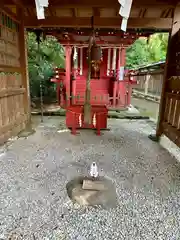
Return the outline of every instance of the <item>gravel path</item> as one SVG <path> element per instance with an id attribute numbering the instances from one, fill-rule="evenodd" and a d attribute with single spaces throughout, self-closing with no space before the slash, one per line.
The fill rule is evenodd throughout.
<path id="1" fill-rule="evenodd" d="M 36 133 L 26 138 L 20 138 L 8 146 L 6 154 L 0 154 L 0 240 L 13 240 L 17 239 L 28 240 L 106 240 L 112 239 L 117 240 L 176 240 L 180 239 L 180 164 L 162 147 L 147 138 L 152 129 L 145 121 L 123 120 L 109 120 L 110 131 L 106 131 L 101 137 L 97 136 L 91 131 L 81 131 L 81 135 L 73 136 L 67 132 L 57 132 L 64 128 L 63 119 L 52 117 L 46 117 L 43 125 L 38 125 Z M 66 195 L 66 185 L 68 181 L 77 176 L 87 174 L 88 166 L 95 160 L 99 166 L 101 174 L 113 180 L 116 186 L 119 205 L 116 209 L 107 210 L 99 208 L 85 208 L 73 205 Z"/>

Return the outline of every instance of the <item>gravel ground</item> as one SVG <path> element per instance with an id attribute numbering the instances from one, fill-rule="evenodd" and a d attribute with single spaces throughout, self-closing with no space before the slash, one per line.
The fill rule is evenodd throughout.
<path id="1" fill-rule="evenodd" d="M 63 118 L 47 117 L 44 123 L 37 126 L 36 133 L 26 138 L 20 138 L 8 145 L 6 153 L 0 155 L 0 240 L 13 240 L 18 239 L 29 240 L 106 240 L 142 240 L 146 239 L 165 240 L 176 240 L 180 239 L 180 166 L 170 154 L 158 144 L 148 139 L 148 135 L 152 130 L 146 121 L 124 120 L 109 119 L 110 131 L 105 131 L 102 136 L 97 136 L 91 131 L 83 130 L 78 136 L 72 136 L 69 132 L 57 130 L 64 129 Z M 116 209 L 105 210 L 99 207 L 95 208 L 84 208 L 72 204 L 66 193 L 66 184 L 74 177 L 87 174 L 88 166 L 95 160 L 99 167 L 100 174 L 112 180 L 115 185 L 119 203 Z"/>

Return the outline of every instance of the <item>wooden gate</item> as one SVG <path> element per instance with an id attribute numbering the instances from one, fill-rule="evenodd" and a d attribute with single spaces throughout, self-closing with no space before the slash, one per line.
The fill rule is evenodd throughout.
<path id="1" fill-rule="evenodd" d="M 169 39 L 169 44 L 168 49 L 166 66 L 165 70 L 163 87 L 162 92 L 161 98 L 160 109 L 159 121 L 156 134 L 158 137 L 164 134 L 172 141 L 180 147 L 180 29 L 180 9 L 178 6 L 174 13 L 174 18 L 172 28 L 172 32 Z"/>
<path id="2" fill-rule="evenodd" d="M 29 99 L 26 69 L 25 41 L 24 32 L 24 28 L 22 18 L 22 13 L 20 10 L 17 14 L 13 14 L 10 10 L 6 8 L 0 2 L 0 144 L 6 141 L 10 137 L 14 134 L 16 134 L 24 128 L 29 117 Z"/>

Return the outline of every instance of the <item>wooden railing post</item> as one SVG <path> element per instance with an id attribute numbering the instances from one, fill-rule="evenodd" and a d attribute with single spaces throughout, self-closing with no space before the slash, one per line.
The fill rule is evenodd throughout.
<path id="1" fill-rule="evenodd" d="M 148 73 L 145 77 L 145 86 L 144 91 L 145 95 L 148 95 L 149 82 L 150 76 Z"/>
<path id="2" fill-rule="evenodd" d="M 71 73 L 71 59 L 72 47 L 68 45 L 66 46 L 65 47 L 65 57 L 66 55 L 65 61 L 66 67 L 65 65 L 66 71 L 66 100 L 67 106 L 69 106 L 71 101 L 70 98 L 70 89 Z"/>
<path id="3" fill-rule="evenodd" d="M 27 116 L 27 122 L 31 123 L 31 109 L 30 96 L 29 81 L 28 70 L 27 51 L 25 34 L 24 23 L 24 12 L 22 8 L 18 8 L 18 15 L 21 21 L 19 29 L 19 37 L 18 41 L 19 41 L 20 61 L 20 65 L 22 70 L 21 74 L 22 78 L 22 82 L 25 89 L 24 98 L 24 111 Z"/>

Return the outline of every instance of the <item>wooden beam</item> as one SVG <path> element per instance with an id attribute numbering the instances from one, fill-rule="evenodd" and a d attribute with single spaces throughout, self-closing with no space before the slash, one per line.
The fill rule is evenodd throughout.
<path id="1" fill-rule="evenodd" d="M 25 17 L 25 24 L 24 24 L 26 28 L 47 27 L 91 27 L 91 19 L 88 17 L 70 18 L 72 17 L 57 17 L 53 16 L 55 17 L 46 17 L 46 19 L 40 20 L 39 20 L 34 17 Z M 172 19 L 170 18 L 129 18 L 128 23 L 128 28 L 137 28 L 154 29 L 158 29 L 167 30 L 171 29 L 172 21 Z M 119 17 L 111 18 L 107 18 L 95 17 L 94 20 L 94 25 L 95 27 L 106 28 L 115 28 L 119 29 L 121 24 L 121 18 Z"/>
<path id="2" fill-rule="evenodd" d="M 147 9 L 141 9 L 139 13 L 139 18 L 144 18 L 147 11 Z"/>
<path id="3" fill-rule="evenodd" d="M 57 8 L 58 7 L 66 7 L 70 8 L 77 7 L 113 7 L 111 6 L 117 7 L 115 6 L 119 7 L 120 5 L 117 0 L 105 0 L 107 1 L 101 0 L 85 0 L 87 1 L 81 0 L 76 1 L 72 0 L 60 0 L 62 1 L 57 0 L 55 1 L 49 1 L 49 6 Z M 171 6 L 173 5 L 175 0 L 168 0 L 170 1 L 164 0 L 160 1 L 154 0 L 156 1 L 150 0 L 152 1 L 135 0 L 134 2 L 133 0 L 133 6 L 144 8 L 148 7 L 152 7 L 163 6 L 161 7 L 167 6 Z M 28 1 L 21 0 L 21 2 L 25 2 L 24 5 L 26 5 L 28 7 L 34 7 L 35 5 L 35 1 L 30 0 Z M 7 4 L 12 4 L 12 1 L 15 1 L 13 0 L 6 0 Z"/>
<path id="4" fill-rule="evenodd" d="M 24 94 L 25 90 L 25 88 L 9 88 L 11 89 L 0 90 L 0 98 L 9 97 L 15 95 L 17 95 Z"/>
<path id="5" fill-rule="evenodd" d="M 115 42 L 111 41 L 112 42 L 108 41 L 96 41 L 97 44 L 103 47 L 118 46 L 129 46 L 134 43 L 134 41 L 137 39 L 128 39 L 130 40 L 125 39 L 121 39 L 118 41 L 113 41 Z M 72 41 L 70 40 L 69 42 L 65 40 L 61 40 L 57 38 L 58 40 L 62 45 L 67 46 L 65 45 L 70 45 L 75 46 L 73 45 L 80 46 L 82 45 L 82 41 Z M 86 41 L 84 42 L 83 43 L 84 46 L 88 46 L 88 41 Z"/>
<path id="6" fill-rule="evenodd" d="M 73 18 L 76 18 L 77 16 L 77 9 L 76 8 L 72 8 L 72 14 Z"/>
<path id="7" fill-rule="evenodd" d="M 12 0 L 13 3 L 17 6 L 23 9 L 24 9 L 25 6 L 24 5 L 22 1 L 20 0 Z"/>
<path id="8" fill-rule="evenodd" d="M 93 7 L 93 15 L 96 17 L 100 17 L 100 12 L 99 8 L 95 7 Z"/>
<path id="9" fill-rule="evenodd" d="M 22 72 L 22 68 L 21 67 L 17 67 L 5 65 L 0 64 L 0 73 L 3 72 L 14 72 L 21 73 Z"/>
<path id="10" fill-rule="evenodd" d="M 180 27 L 180 6 L 176 6 L 175 8 L 173 20 L 172 22 L 171 33 L 169 36 L 168 46 L 166 59 L 166 63 L 165 68 L 163 81 L 162 88 L 160 105 L 159 110 L 159 115 L 156 132 L 156 136 L 159 137 L 164 133 L 163 124 L 165 115 L 166 101 L 166 93 L 168 89 L 168 81 L 170 77 L 172 77 L 172 70 L 173 72 L 172 66 L 170 65 L 172 60 L 173 60 L 171 56 L 171 52 L 174 47 L 172 44 L 173 38 L 174 38 L 176 34 L 178 34 Z M 173 70 L 175 71 L 177 70 L 175 69 Z M 174 57 L 176 57 L 175 55 Z M 170 74 L 171 76 L 169 76 Z"/>
<path id="11" fill-rule="evenodd" d="M 3 4 L 2 0 L 0 0 L 0 11 L 1 11 L 7 15 L 9 17 L 18 23 L 20 22 L 19 18 L 17 16 L 14 12 L 12 12 L 10 8 L 9 8 Z"/>

